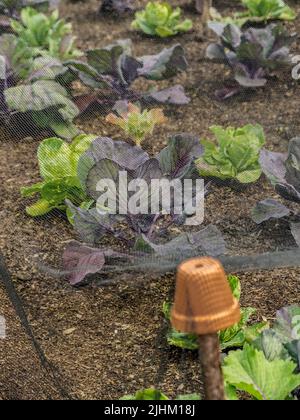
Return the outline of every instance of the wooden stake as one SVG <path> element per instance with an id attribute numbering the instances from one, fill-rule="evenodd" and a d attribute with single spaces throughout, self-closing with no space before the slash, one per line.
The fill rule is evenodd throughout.
<path id="1" fill-rule="evenodd" d="M 207 34 L 208 29 L 207 27 L 207 23 L 210 19 L 210 10 L 212 7 L 212 0 L 195 0 L 195 8 L 198 14 L 202 15 L 201 16 L 202 30 L 203 34 Z"/>
<path id="2" fill-rule="evenodd" d="M 219 342 L 218 334 L 215 333 L 199 336 L 199 345 L 200 349 L 199 351 L 201 363 L 205 394 L 205 400 L 225 400 L 224 383 L 222 374 L 221 365 Z"/>

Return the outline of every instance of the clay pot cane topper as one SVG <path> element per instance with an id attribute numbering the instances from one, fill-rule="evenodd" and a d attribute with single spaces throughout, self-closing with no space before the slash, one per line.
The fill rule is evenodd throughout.
<path id="1" fill-rule="evenodd" d="M 224 270 L 220 262 L 210 257 L 204 257 L 202 258 L 194 258 L 183 263 L 178 267 L 175 298 L 175 302 L 172 313 L 172 324 L 174 328 L 182 332 L 199 334 L 200 356 L 204 378 L 205 400 L 225 400 L 223 376 L 222 378 L 218 332 L 232 326 L 240 321 L 241 316 L 239 303 L 233 296 Z"/>

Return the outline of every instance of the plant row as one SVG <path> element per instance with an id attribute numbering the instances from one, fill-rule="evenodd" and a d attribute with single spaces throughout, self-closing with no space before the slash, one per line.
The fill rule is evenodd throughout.
<path id="1" fill-rule="evenodd" d="M 80 132 L 73 121 L 81 114 L 97 109 L 108 113 L 121 101 L 138 102 L 144 108 L 158 104 L 186 105 L 190 101 L 182 86 L 177 85 L 161 90 L 146 88 L 143 92 L 131 87 L 137 78 L 155 81 L 170 79 L 189 68 L 183 47 L 179 44 L 164 49 L 158 54 L 139 57 L 133 56 L 131 40 L 125 39 L 105 47 L 86 51 L 81 51 L 76 48 L 71 24 L 59 18 L 57 9 L 48 15 L 29 7 L 20 9 L 18 18 L 10 18 L 11 33 L 4 33 L 0 38 L 1 89 L 0 116 L 2 124 L 14 129 L 25 127 L 29 134 L 41 129 L 67 139 L 73 138 Z M 263 28 L 242 28 L 232 23 L 212 22 L 208 25 L 215 31 L 219 38 L 219 43 L 210 45 L 207 50 L 207 57 L 230 66 L 234 76 L 234 84 L 215 93 L 221 99 L 227 98 L 245 89 L 252 89 L 264 86 L 269 78 L 292 66 L 293 60 L 288 47 L 295 39 L 295 35 L 289 35 L 281 25 L 272 24 Z M 149 14 L 158 22 L 157 13 Z M 82 86 L 78 90 L 78 83 Z M 77 81 L 75 89 L 73 84 Z"/>

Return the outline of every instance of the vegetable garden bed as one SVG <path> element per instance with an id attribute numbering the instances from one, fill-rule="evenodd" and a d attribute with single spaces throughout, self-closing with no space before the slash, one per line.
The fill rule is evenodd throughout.
<path id="1" fill-rule="evenodd" d="M 122 273 L 116 284 L 99 287 L 97 277 L 85 287 L 74 288 L 66 281 L 41 272 L 34 262 L 38 259 L 48 266 L 58 267 L 67 241 L 75 238 L 74 230 L 63 215 L 58 213 L 35 219 L 26 215 L 25 206 L 33 203 L 32 199 L 20 197 L 20 188 L 41 180 L 36 155 L 42 135 L 20 138 L 1 126 L 0 139 L 0 194 L 1 198 L 0 219 L 0 248 L 5 258 L 18 293 L 22 300 L 35 336 L 51 364 L 56 368 L 55 381 L 36 357 L 33 344 L 22 331 L 11 305 L 0 284 L 0 314 L 6 317 L 9 335 L 21 337 L 17 346 L 15 340 L 0 341 L 1 372 L 0 377 L 0 399 L 63 398 L 67 395 L 79 399 L 119 399 L 125 394 L 134 394 L 136 390 L 155 386 L 172 398 L 179 394 L 197 393 L 201 387 L 197 354 L 169 346 L 166 340 L 167 324 L 162 311 L 163 303 L 174 298 L 174 274 L 160 275 L 149 272 L 137 275 Z M 185 105 L 163 107 L 167 122 L 157 127 L 152 135 L 145 140 L 145 148 L 153 155 L 166 146 L 168 137 L 181 132 L 195 134 L 202 138 L 212 138 L 210 127 L 214 125 L 240 127 L 250 124 L 260 124 L 264 130 L 267 150 L 286 152 L 290 138 L 300 135 L 299 105 L 300 81 L 293 80 L 289 70 L 278 79 L 271 79 L 266 86 L 222 101 L 216 100 L 214 92 L 223 88 L 232 77 L 228 68 L 204 58 L 207 46 L 216 40 L 214 33 L 209 31 L 208 37 L 198 34 L 201 26 L 198 16 L 184 7 L 184 15 L 193 21 L 193 31 L 170 38 L 149 38 L 129 28 L 133 17 L 112 18 L 97 15 L 99 0 L 61 2 L 60 15 L 72 23 L 78 48 L 83 50 L 103 47 L 120 39 L 131 38 L 135 57 L 158 53 L 164 48 L 180 43 L 184 49 L 188 64 L 188 70 L 173 77 L 171 81 L 154 82 L 137 79 L 133 86 L 139 91 L 145 91 L 149 85 L 163 89 L 180 84 L 192 101 Z M 214 224 L 220 229 L 232 254 L 245 255 L 295 247 L 295 243 L 286 218 L 267 221 L 262 228 L 251 220 L 251 210 L 257 202 L 268 197 L 279 197 L 264 175 L 255 183 L 241 189 L 212 184 L 205 202 L 205 225 Z M 258 311 L 251 321 L 274 320 L 276 311 L 282 307 L 299 303 L 300 289 L 299 277 L 300 269 L 275 269 L 270 271 L 256 271 L 239 275 L 242 286 L 241 305 L 255 307 Z M 97 112 L 77 118 L 76 125 L 85 132 L 115 139 L 123 138 L 118 127 L 107 123 L 103 114 Z M 298 2 L 289 2 L 299 16 L 293 21 L 285 22 L 289 32 L 300 32 L 300 6 Z M 216 0 L 216 6 L 224 17 L 236 11 L 235 2 Z M 170 230 L 170 236 L 193 229 L 174 226 Z M 295 42 L 291 47 L 294 54 L 300 53 Z M 78 84 L 76 88 L 81 94 L 84 88 Z M 289 208 L 295 209 L 298 204 L 292 203 Z M 108 247 L 114 243 L 108 239 Z"/>

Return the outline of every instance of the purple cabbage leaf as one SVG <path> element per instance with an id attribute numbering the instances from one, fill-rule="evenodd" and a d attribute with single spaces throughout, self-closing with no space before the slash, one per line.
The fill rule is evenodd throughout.
<path id="1" fill-rule="evenodd" d="M 273 219 L 277 219 L 289 216 L 290 210 L 285 206 L 279 202 L 271 198 L 268 198 L 257 203 L 255 207 L 252 210 L 252 218 L 255 223 L 260 224 L 268 220 Z"/>
<path id="2" fill-rule="evenodd" d="M 293 306 L 288 306 L 281 309 L 276 313 L 276 321 L 273 327 L 273 329 L 277 336 L 284 345 L 285 348 L 288 352 L 291 358 L 296 362 L 298 367 L 298 372 L 300 369 L 300 307 L 296 305 L 291 305 Z"/>
<path id="3" fill-rule="evenodd" d="M 71 285 L 75 285 L 81 282 L 89 275 L 97 273 L 102 269 L 107 262 L 117 260 L 122 260 L 131 258 L 128 255 L 116 252 L 111 249 L 98 249 L 89 247 L 76 241 L 72 241 L 67 246 L 63 255 L 63 262 L 66 275 Z"/>

